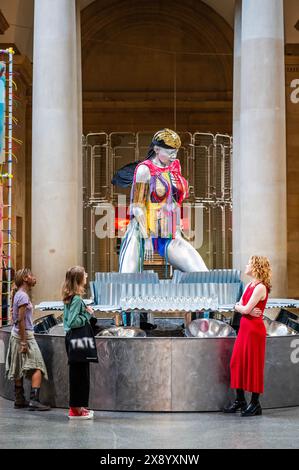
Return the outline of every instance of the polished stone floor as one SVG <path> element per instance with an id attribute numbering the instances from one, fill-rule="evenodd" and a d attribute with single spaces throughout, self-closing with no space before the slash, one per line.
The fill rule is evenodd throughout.
<path id="1" fill-rule="evenodd" d="M 0 449 L 35 448 L 49 449 L 74 448 L 97 449 L 225 449 L 233 448 L 238 449 L 270 449 L 280 448 L 299 449 L 299 407 L 271 410 L 265 410 L 263 416 L 245 419 L 237 415 L 224 415 L 220 413 L 145 413 L 111 412 L 96 412 L 94 421 L 75 422 L 67 420 L 67 411 L 62 409 L 54 409 L 49 412 L 30 412 L 26 410 L 14 410 L 12 402 L 0 398 Z"/>

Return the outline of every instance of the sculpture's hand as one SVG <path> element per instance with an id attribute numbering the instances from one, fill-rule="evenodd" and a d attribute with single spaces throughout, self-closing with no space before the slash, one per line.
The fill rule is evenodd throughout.
<path id="1" fill-rule="evenodd" d="M 176 239 L 181 238 L 181 239 L 183 238 L 181 229 L 179 228 L 177 228 L 175 233 L 175 237 Z"/>
<path id="2" fill-rule="evenodd" d="M 139 227 L 140 232 L 142 237 L 146 239 L 148 237 L 147 232 L 147 231 L 146 210 L 144 208 L 136 206 L 133 206 L 132 212 L 135 217 Z"/>
<path id="3" fill-rule="evenodd" d="M 153 243 L 151 238 L 147 238 L 145 239 L 144 252 L 144 260 L 147 261 L 153 261 L 154 254 Z"/>
<path id="4" fill-rule="evenodd" d="M 179 220 L 179 223 L 177 225 L 175 234 L 175 238 L 178 238 L 183 239 L 185 236 L 183 228 L 183 225 L 182 220 Z M 188 239 L 187 236 L 186 238 Z"/>

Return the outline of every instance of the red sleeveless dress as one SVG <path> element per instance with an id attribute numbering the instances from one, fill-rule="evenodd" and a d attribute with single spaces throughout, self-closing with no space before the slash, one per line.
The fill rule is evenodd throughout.
<path id="1" fill-rule="evenodd" d="M 260 393 L 264 393 L 264 369 L 265 359 L 266 337 L 266 329 L 262 317 L 256 317 L 249 315 L 242 315 L 239 332 L 235 343 L 230 364 L 231 374 L 231 388 L 238 389 L 242 389 L 249 392 Z M 249 284 L 244 293 L 242 299 L 242 305 L 247 305 L 256 286 Z M 268 288 L 265 300 L 258 302 L 257 306 L 263 313 L 268 299 Z"/>

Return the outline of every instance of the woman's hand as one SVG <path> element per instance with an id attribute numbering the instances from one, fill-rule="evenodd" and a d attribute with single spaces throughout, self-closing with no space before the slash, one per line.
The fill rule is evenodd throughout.
<path id="1" fill-rule="evenodd" d="M 254 308 L 250 313 L 251 316 L 259 317 L 261 316 L 263 312 L 258 308 Z"/>
<path id="2" fill-rule="evenodd" d="M 21 354 L 27 354 L 29 350 L 28 347 L 28 343 L 26 342 L 21 342 L 20 350 L 19 350 Z"/>
<path id="3" fill-rule="evenodd" d="M 243 306 L 239 301 L 235 306 L 235 310 L 242 314 L 243 315 L 249 315 L 256 316 L 258 317 L 262 315 L 262 313 L 260 309 L 256 308 L 259 302 L 264 300 L 266 296 L 266 287 L 262 284 L 258 284 L 254 289 L 252 294 L 247 304 Z M 243 300 L 243 295 L 242 298 Z"/>
<path id="4" fill-rule="evenodd" d="M 153 261 L 154 254 L 153 243 L 151 238 L 147 238 L 145 239 L 144 256 L 144 260 L 149 261 Z"/>
<path id="5" fill-rule="evenodd" d="M 86 306 L 86 311 L 91 315 L 95 314 L 94 313 L 94 311 L 91 306 Z"/>
<path id="6" fill-rule="evenodd" d="M 239 302 L 238 301 L 235 305 L 234 310 L 235 310 L 243 315 L 248 315 L 248 314 L 255 317 L 259 317 L 261 316 L 263 312 L 258 308 L 253 308 L 250 312 L 246 311 L 246 306 L 244 306 Z"/>
<path id="7" fill-rule="evenodd" d="M 94 316 L 92 316 L 89 320 L 89 322 L 92 328 L 94 328 L 96 326 L 97 322 L 97 318 Z"/>

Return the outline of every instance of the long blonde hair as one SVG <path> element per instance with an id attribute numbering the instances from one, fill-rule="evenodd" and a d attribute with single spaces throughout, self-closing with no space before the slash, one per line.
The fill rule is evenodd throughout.
<path id="1" fill-rule="evenodd" d="M 78 266 L 70 267 L 66 273 L 66 274 L 64 283 L 62 287 L 62 299 L 65 304 L 69 303 L 74 295 L 78 295 L 83 296 L 85 293 L 84 285 L 85 279 L 84 275 L 85 271 L 84 267 Z"/>
<path id="2" fill-rule="evenodd" d="M 267 288 L 270 293 L 271 287 L 272 289 L 271 280 L 272 272 L 269 259 L 266 257 L 253 255 L 250 259 L 251 270 L 252 274 L 256 279 L 261 281 Z"/>

